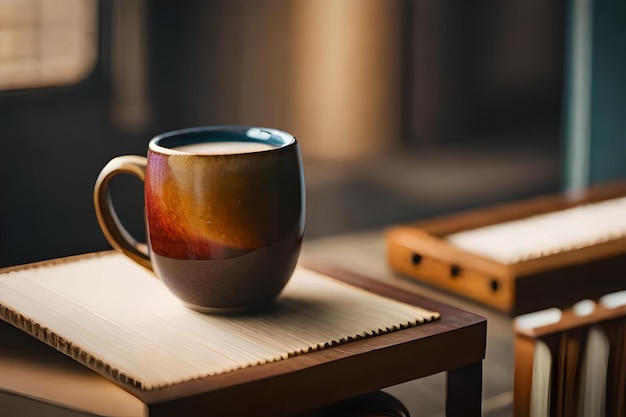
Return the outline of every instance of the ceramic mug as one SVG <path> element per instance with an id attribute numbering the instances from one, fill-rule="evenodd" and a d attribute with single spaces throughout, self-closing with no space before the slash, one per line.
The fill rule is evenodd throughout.
<path id="1" fill-rule="evenodd" d="M 298 143 L 292 135 L 276 129 L 240 126 L 213 126 L 179 130 L 157 136 L 148 143 L 148 157 L 130 155 L 115 157 L 101 171 L 94 188 L 95 211 L 102 231 L 111 245 L 141 265 L 151 270 L 186 306 L 202 312 L 247 310 L 271 303 L 281 292 L 292 275 L 299 256 L 304 229 L 305 192 L 302 165 Z M 144 181 L 147 246 L 134 240 L 119 221 L 109 195 L 110 180 L 119 173 L 133 174 Z"/>

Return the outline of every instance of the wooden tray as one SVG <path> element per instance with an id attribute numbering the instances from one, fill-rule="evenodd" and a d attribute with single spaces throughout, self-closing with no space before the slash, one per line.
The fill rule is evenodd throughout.
<path id="1" fill-rule="evenodd" d="M 607 293 L 626 289 L 626 237 L 620 236 L 603 239 L 586 246 L 570 248 L 508 264 L 502 263 L 454 246 L 446 238 L 452 234 L 549 213 L 556 213 L 573 207 L 602 202 L 626 196 L 626 183 L 615 183 L 596 186 L 575 194 L 564 194 L 545 196 L 518 202 L 505 204 L 449 216 L 392 227 L 386 233 L 387 257 L 391 270 L 477 301 L 512 315 L 517 315 L 552 307 L 567 307 L 582 299 L 589 298 L 598 298 Z"/>

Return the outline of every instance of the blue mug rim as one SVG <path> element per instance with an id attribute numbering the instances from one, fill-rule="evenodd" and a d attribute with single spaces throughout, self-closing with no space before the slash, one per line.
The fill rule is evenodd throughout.
<path id="1" fill-rule="evenodd" d="M 149 143 L 149 150 L 166 154 L 180 154 L 174 148 L 193 144 L 211 142 L 241 142 L 264 143 L 272 146 L 272 149 L 257 151 L 260 152 L 265 152 L 288 146 L 297 142 L 295 137 L 287 132 L 278 129 L 255 126 L 224 125 L 222 126 L 208 126 L 194 127 L 176 130 L 168 132 L 155 136 Z"/>

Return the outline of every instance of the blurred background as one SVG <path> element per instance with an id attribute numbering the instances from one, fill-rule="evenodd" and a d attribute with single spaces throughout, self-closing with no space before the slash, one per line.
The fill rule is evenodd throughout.
<path id="1" fill-rule="evenodd" d="M 109 248 L 98 227 L 92 204 L 92 189 L 99 171 L 114 155 L 146 153 L 147 140 L 160 132 L 192 126 L 223 124 L 257 125 L 284 129 L 295 135 L 301 144 L 307 188 L 307 239 L 404 222 L 561 190 L 567 187 L 624 176 L 626 87 L 626 7 L 619 1 L 595 2 L 576 0 L 202 0 L 0 0 L 0 267 Z M 121 218 L 133 235 L 143 240 L 142 183 L 131 177 L 113 180 L 113 197 Z M 573 27 L 583 24 L 582 39 L 575 42 Z M 576 4 L 587 4 L 582 14 L 576 12 Z M 577 184 L 572 172 L 581 173 Z"/>

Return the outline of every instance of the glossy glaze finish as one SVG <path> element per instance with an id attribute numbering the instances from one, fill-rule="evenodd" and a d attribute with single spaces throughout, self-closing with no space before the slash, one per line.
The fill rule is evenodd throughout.
<path id="1" fill-rule="evenodd" d="M 241 255 L 255 249 L 272 245 L 302 226 L 303 199 L 299 165 L 297 157 L 297 145 L 262 152 L 238 155 L 166 155 L 149 151 L 145 188 L 148 227 L 152 251 L 160 255 L 177 259 L 226 259 Z"/>

